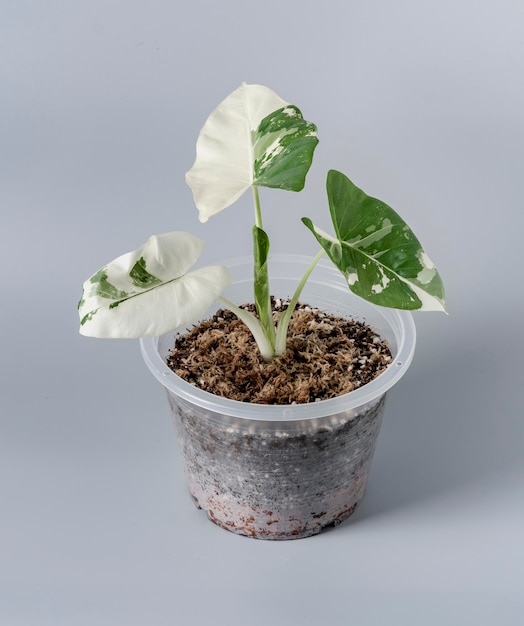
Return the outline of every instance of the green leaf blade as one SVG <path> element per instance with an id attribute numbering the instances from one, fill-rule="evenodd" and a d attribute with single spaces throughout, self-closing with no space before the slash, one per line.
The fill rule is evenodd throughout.
<path id="1" fill-rule="evenodd" d="M 290 105 L 272 113 L 263 120 L 253 134 L 254 154 L 254 185 L 283 189 L 290 191 L 301 191 L 305 184 L 305 178 L 311 165 L 314 151 L 318 143 L 317 130 L 315 125 L 305 120 L 297 107 Z"/>
<path id="2" fill-rule="evenodd" d="M 303 220 L 333 262 L 345 276 L 351 291 L 369 301 L 382 306 L 403 309 L 439 310 L 445 311 L 444 289 L 440 275 L 412 231 L 397 213 L 384 202 L 368 196 L 341 173 L 332 171 L 328 174 L 327 188 L 329 205 L 336 237 L 332 237 L 318 228 L 307 217 Z"/>

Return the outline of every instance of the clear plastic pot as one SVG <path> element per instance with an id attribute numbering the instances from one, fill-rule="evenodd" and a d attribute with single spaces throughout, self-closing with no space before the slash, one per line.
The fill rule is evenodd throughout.
<path id="1" fill-rule="evenodd" d="M 386 393 L 405 373 L 412 359 L 415 346 L 415 327 L 411 313 L 375 306 L 353 295 L 339 271 L 331 265 L 320 263 L 313 272 L 301 295 L 301 301 L 329 312 L 363 321 L 372 326 L 389 345 L 394 360 L 387 370 L 370 383 L 343 396 L 313 403 L 281 406 L 250 404 L 221 398 L 199 389 L 181 379 L 166 366 L 166 359 L 174 344 L 175 333 L 141 341 L 142 354 L 150 370 L 166 389 L 184 460 L 189 490 L 197 506 L 205 510 L 210 520 L 223 528 L 242 535 L 266 539 L 292 539 L 313 535 L 330 525 L 338 525 L 354 511 L 362 499 L 384 409 Z M 310 258 L 290 255 L 274 255 L 270 263 L 271 292 L 277 297 L 289 298 L 310 263 Z M 238 304 L 252 302 L 253 265 L 250 257 L 227 262 L 234 281 L 224 296 Z"/>

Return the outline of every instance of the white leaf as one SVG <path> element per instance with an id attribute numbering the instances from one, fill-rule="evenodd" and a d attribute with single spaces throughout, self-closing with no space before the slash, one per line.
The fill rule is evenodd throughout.
<path id="1" fill-rule="evenodd" d="M 135 251 L 122 255 L 105 266 L 84 283 L 83 296 L 79 304 L 79 315 L 81 323 L 80 333 L 88 336 L 110 338 L 134 338 L 159 335 L 194 322 L 199 318 L 230 283 L 229 271 L 223 266 L 208 266 L 189 273 L 186 272 L 200 256 L 203 245 L 201 240 L 187 233 L 177 231 L 150 237 L 146 243 Z"/>
<path id="2" fill-rule="evenodd" d="M 252 133 L 266 116 L 288 104 L 270 89 L 261 85 L 249 85 L 244 83 L 220 104 L 206 121 L 198 137 L 196 150 L 197 156 L 193 166 L 186 175 L 186 181 L 192 189 L 195 203 L 199 211 L 200 222 L 206 222 L 208 218 L 234 203 L 251 185 L 254 179 L 253 166 L 254 161 L 252 139 Z"/>

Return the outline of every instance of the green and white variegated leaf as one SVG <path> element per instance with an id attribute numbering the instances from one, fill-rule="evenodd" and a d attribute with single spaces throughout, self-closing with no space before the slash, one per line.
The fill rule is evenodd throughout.
<path id="1" fill-rule="evenodd" d="M 327 181 L 328 200 L 336 236 L 333 237 L 316 227 L 307 217 L 302 220 L 313 233 L 330 258 L 346 277 L 349 287 L 354 293 L 375 304 L 400 309 L 413 309 L 445 311 L 444 290 L 440 275 L 410 228 L 394 210 L 382 201 L 368 196 L 341 173 L 330 170 Z"/>
<path id="2" fill-rule="evenodd" d="M 189 233 L 175 231 L 150 237 L 144 245 L 132 252 L 122 255 L 102 268 L 84 283 L 82 298 L 79 303 L 80 333 L 87 336 L 103 338 L 134 338 L 160 335 L 194 322 L 199 318 L 230 283 L 229 271 L 223 266 L 208 266 L 188 273 L 202 252 L 203 242 Z"/>
<path id="3" fill-rule="evenodd" d="M 186 181 L 192 190 L 200 221 L 205 222 L 208 218 L 234 203 L 250 186 L 254 185 L 299 191 L 304 187 L 305 177 L 311 164 L 314 150 L 318 142 L 316 126 L 304 120 L 299 109 L 283 100 L 269 88 L 261 85 L 249 85 L 244 83 L 224 100 L 207 119 L 197 139 L 195 164 L 186 174 Z"/>

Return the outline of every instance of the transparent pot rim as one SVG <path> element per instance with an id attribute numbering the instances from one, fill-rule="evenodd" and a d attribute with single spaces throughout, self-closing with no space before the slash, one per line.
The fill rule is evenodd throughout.
<path id="1" fill-rule="evenodd" d="M 386 324 L 395 329 L 396 347 L 392 362 L 384 372 L 371 382 L 351 392 L 335 398 L 311 403 L 290 405 L 273 405 L 253 404 L 223 398 L 200 389 L 177 376 L 166 364 L 159 351 L 159 345 L 162 338 L 171 338 L 174 344 L 176 330 L 162 337 L 144 338 L 140 339 L 141 353 L 148 368 L 161 384 L 171 393 L 195 405 L 213 412 L 233 417 L 259 421 L 289 421 L 313 419 L 356 409 L 361 406 L 375 402 L 394 385 L 395 385 L 406 372 L 413 359 L 416 341 L 416 330 L 412 314 L 408 311 L 379 307 L 366 302 L 365 306 L 379 312 Z M 276 255 L 272 255 L 276 262 L 309 264 L 311 258 L 297 255 Z M 251 257 L 229 259 L 224 263 L 231 270 L 252 262 Z M 344 280 L 339 272 L 333 266 L 320 262 L 317 267 L 326 272 L 335 270 L 335 275 Z"/>

